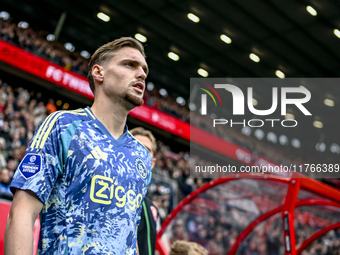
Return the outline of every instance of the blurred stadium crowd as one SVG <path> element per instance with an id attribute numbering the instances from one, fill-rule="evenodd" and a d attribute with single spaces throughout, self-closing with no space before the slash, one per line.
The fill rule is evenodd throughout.
<path id="1" fill-rule="evenodd" d="M 263 156 L 276 163 L 285 165 L 289 163 L 299 164 L 304 162 L 296 155 L 295 149 L 284 147 L 277 147 L 270 143 L 266 143 L 252 136 L 246 136 L 238 129 L 219 126 L 213 129 L 211 125 L 212 120 L 209 116 L 197 118 L 192 114 L 190 120 L 190 111 L 187 105 L 181 105 L 177 103 L 175 99 L 170 96 L 162 96 L 156 88 L 151 91 L 146 90 L 145 95 L 145 101 L 147 105 L 162 111 L 182 120 L 190 123 L 225 140 L 241 146 L 252 152 L 254 156 Z M 31 27 L 25 28 L 19 28 L 16 23 L 9 20 L 5 21 L 0 18 L 0 39 L 11 43 L 48 60 L 69 70 L 87 77 L 87 68 L 88 60 L 81 56 L 79 52 L 71 52 L 65 49 L 64 45 L 56 41 L 47 41 L 48 32 L 44 31 L 35 32 Z"/>
<path id="2" fill-rule="evenodd" d="M 39 125 L 50 113 L 60 109 L 55 104 L 52 98 L 47 101 L 40 92 L 27 90 L 23 88 L 11 85 L 11 81 L 0 81 L 0 191 L 3 196 L 10 196 L 9 185 L 12 177 L 35 131 Z M 181 218 L 172 225 L 172 240 L 183 239 L 197 242 L 209 249 L 210 254 L 221 255 L 231 248 L 240 233 L 254 218 L 255 214 L 226 207 L 221 211 L 225 214 L 213 213 L 198 215 L 184 212 Z M 209 129 L 209 119 L 196 118 L 190 119 L 190 110 L 185 106 L 180 106 L 171 96 L 163 97 L 158 90 L 154 90 L 145 92 L 145 100 L 146 104 L 178 118 L 194 125 L 226 140 L 250 150 L 254 155 L 260 155 L 280 164 L 294 163 L 298 164 L 303 162 L 290 149 L 278 148 L 259 141 L 254 137 L 246 136 L 236 129 L 217 128 L 213 130 Z M 45 40 L 47 32 L 36 32 L 31 28 L 19 28 L 16 23 L 11 20 L 4 21 L 0 18 L 0 39 L 4 40 L 77 73 L 86 76 L 87 72 L 87 59 L 83 58 L 79 53 L 67 51 L 62 44 Z M 157 141 L 158 147 L 155 155 L 157 162 L 153 171 L 165 179 L 176 180 L 179 188 L 178 201 L 205 184 L 210 179 L 196 179 L 190 178 L 190 161 L 194 165 L 210 165 L 203 159 L 189 156 L 189 152 L 175 152 L 162 141 Z M 279 217 L 260 224 L 241 247 L 238 254 L 247 255 L 275 255 L 284 254 L 282 235 L 282 224 Z M 318 254 L 329 255 L 340 254 L 340 230 L 329 233 L 301 254 L 306 255 L 314 255 Z M 157 207 L 163 220 L 176 205 L 171 204 L 169 193 L 163 191 L 160 185 L 155 187 L 149 194 Z M 308 222 L 297 221 L 297 241 L 299 246 L 304 240 L 322 226 Z M 219 194 L 209 194 L 214 197 Z"/>
<path id="3" fill-rule="evenodd" d="M 202 193 L 189 204 L 185 205 L 173 223 L 169 225 L 165 234 L 171 244 L 176 240 L 188 240 L 196 242 L 207 248 L 212 255 L 224 255 L 231 249 L 242 232 L 259 216 L 267 212 L 276 207 L 274 201 L 268 201 L 262 206 L 252 207 L 252 201 L 245 202 L 245 195 L 235 189 L 245 184 L 245 182 L 232 181 L 221 185 L 216 186 Z M 281 214 L 278 213 L 265 220 L 255 227 L 237 249 L 237 255 L 285 255 L 282 231 L 282 221 Z M 305 207 L 301 207 L 296 209 L 294 217 L 295 221 L 296 246 L 297 248 L 313 234 L 324 228 L 338 222 L 338 211 L 324 213 L 322 218 L 319 218 L 322 212 L 310 212 L 315 208 Z M 307 255 L 340 255 L 340 229 L 329 231 L 329 232 L 315 241 L 300 254 Z M 259 199 L 266 199 L 270 198 L 263 193 L 257 195 Z M 277 194 L 283 187 L 277 187 Z M 266 186 L 261 183 L 257 183 L 261 186 Z"/>

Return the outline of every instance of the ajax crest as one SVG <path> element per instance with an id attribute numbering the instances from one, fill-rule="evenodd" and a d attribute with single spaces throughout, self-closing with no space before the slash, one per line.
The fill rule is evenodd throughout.
<path id="1" fill-rule="evenodd" d="M 144 162 L 139 158 L 136 158 L 135 161 L 135 165 L 138 172 L 144 180 L 147 176 L 147 169 Z"/>
<path id="2" fill-rule="evenodd" d="M 36 155 L 35 157 L 34 155 L 30 157 L 30 162 L 32 162 L 33 163 L 36 159 Z"/>

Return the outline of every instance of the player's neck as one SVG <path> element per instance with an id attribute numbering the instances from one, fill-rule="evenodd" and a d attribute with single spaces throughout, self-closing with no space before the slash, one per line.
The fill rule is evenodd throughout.
<path id="1" fill-rule="evenodd" d="M 116 103 L 107 104 L 104 102 L 100 102 L 95 100 L 91 108 L 92 111 L 95 116 L 106 128 L 115 139 L 117 139 L 123 135 L 127 117 L 128 111 L 122 104 Z"/>

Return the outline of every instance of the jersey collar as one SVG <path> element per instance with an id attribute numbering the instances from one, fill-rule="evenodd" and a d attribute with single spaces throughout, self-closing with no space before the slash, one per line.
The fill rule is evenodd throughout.
<path id="1" fill-rule="evenodd" d="M 109 137 L 110 137 L 113 142 L 117 147 L 125 143 L 128 137 L 128 127 L 126 124 L 125 126 L 123 135 L 120 138 L 116 139 L 115 139 L 102 123 L 95 117 L 90 107 L 88 105 L 86 109 L 85 107 L 85 112 L 87 113 L 89 118 L 90 118 L 99 126 L 100 130 L 104 133 Z"/>

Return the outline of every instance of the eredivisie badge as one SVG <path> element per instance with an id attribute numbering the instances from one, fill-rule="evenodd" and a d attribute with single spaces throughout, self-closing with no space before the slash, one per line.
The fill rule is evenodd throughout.
<path id="1" fill-rule="evenodd" d="M 24 178 L 28 179 L 34 176 L 40 172 L 41 168 L 41 156 L 38 154 L 26 154 L 19 166 L 19 170 L 20 172 L 24 177 Z"/>

